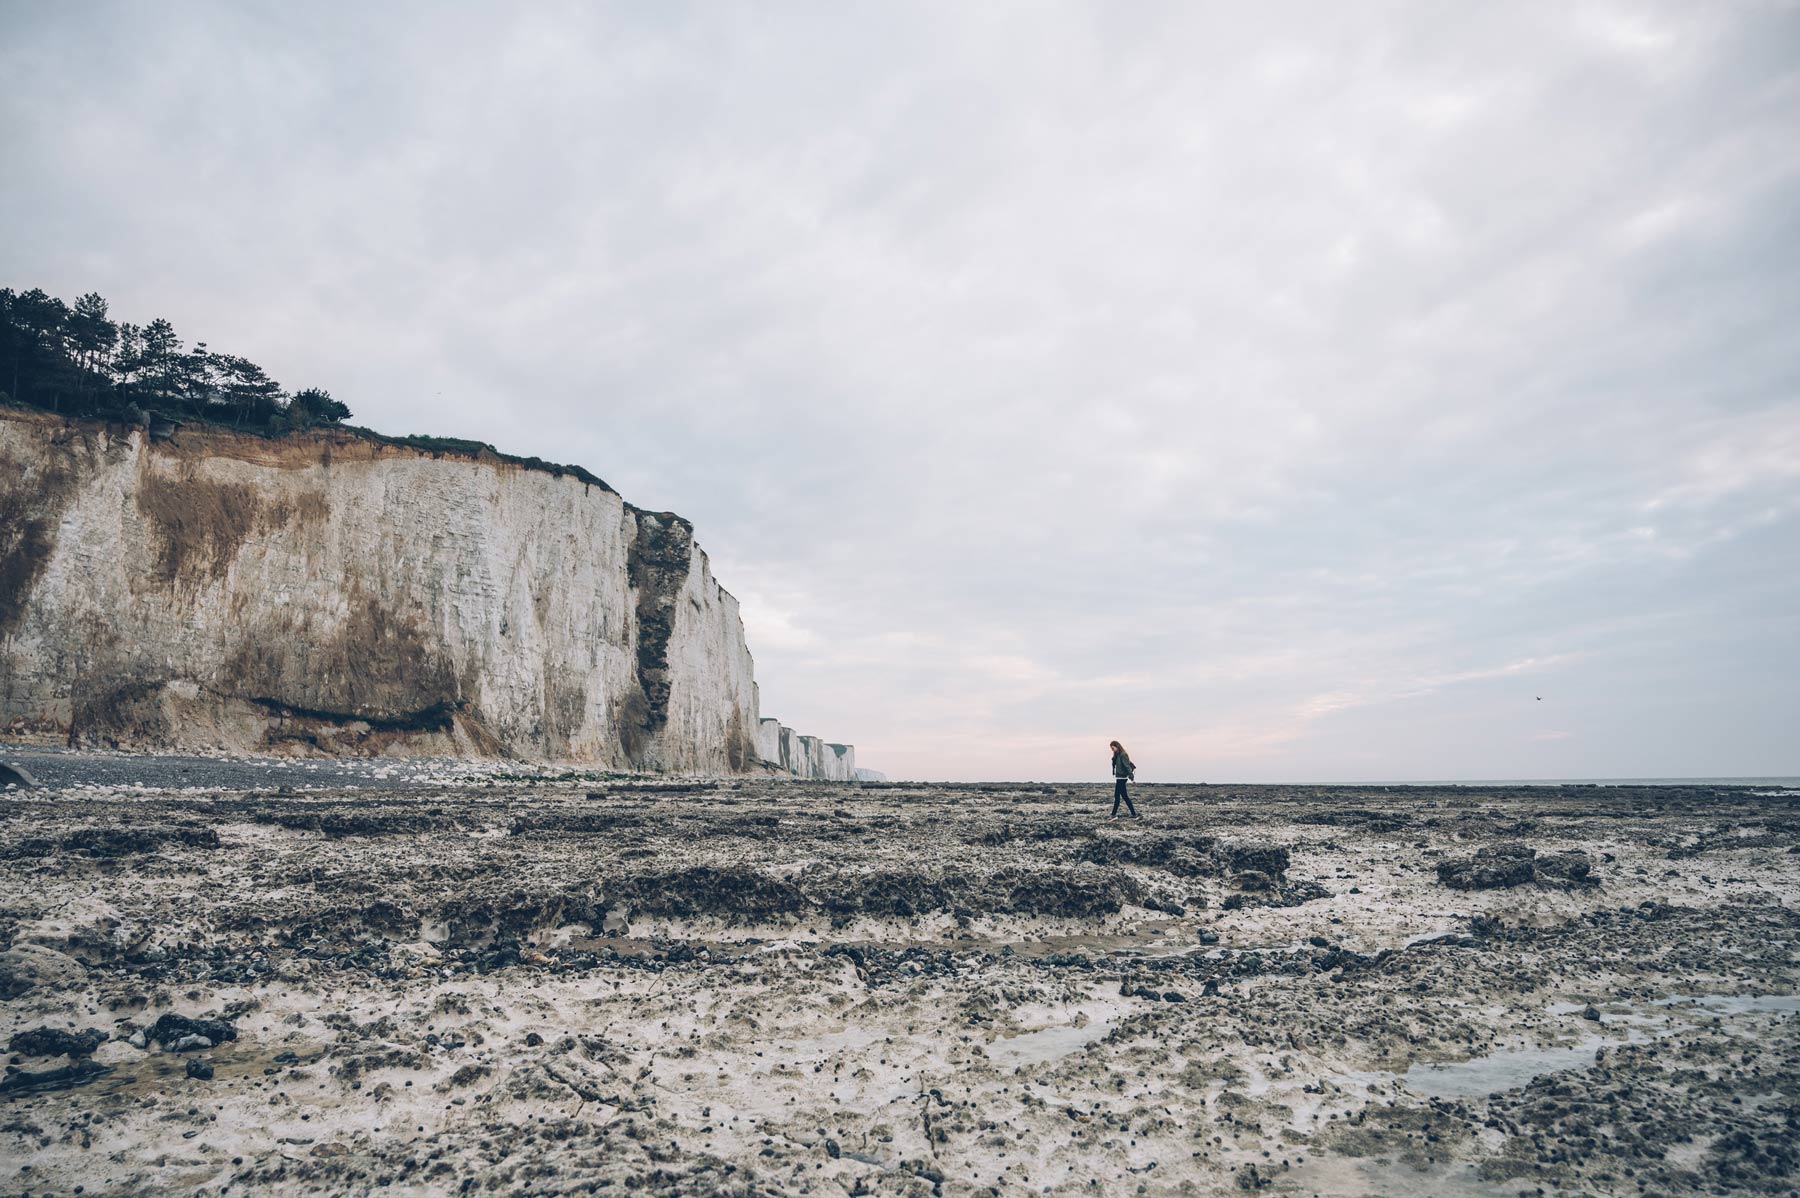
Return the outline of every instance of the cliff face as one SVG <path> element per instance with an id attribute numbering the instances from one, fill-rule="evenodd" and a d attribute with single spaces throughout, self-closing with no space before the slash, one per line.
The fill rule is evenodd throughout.
<path id="1" fill-rule="evenodd" d="M 859 781 L 854 746 L 825 742 L 817 737 L 802 735 L 772 718 L 762 718 L 756 730 L 757 754 L 766 762 L 785 772 L 806 778 L 845 781 Z"/>
<path id="2" fill-rule="evenodd" d="M 632 508 L 610 489 L 492 457 L 427 452 L 331 430 L 273 441 L 214 429 L 184 429 L 173 442 L 151 442 L 141 430 L 0 408 L 0 731 L 67 735 L 74 742 L 252 751 L 485 753 L 661 770 L 731 771 L 755 766 L 759 702 L 736 600 L 718 585 L 685 520 Z"/>

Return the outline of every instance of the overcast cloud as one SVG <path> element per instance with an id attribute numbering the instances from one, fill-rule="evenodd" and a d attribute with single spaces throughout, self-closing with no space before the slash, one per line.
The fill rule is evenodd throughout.
<path id="1" fill-rule="evenodd" d="M 121 319 L 168 316 L 184 336 L 254 358 L 290 386 L 325 385 L 377 429 L 465 436 L 594 469 L 639 505 L 687 514 L 744 611 L 767 715 L 858 747 L 862 763 L 907 778 L 1101 778 L 1113 736 L 1142 760 L 1144 781 L 1800 774 L 1800 9 L 1785 3 L 1242 4 L 56 4 L 0 3 L 6 166 L 0 284 L 107 295 Z"/>

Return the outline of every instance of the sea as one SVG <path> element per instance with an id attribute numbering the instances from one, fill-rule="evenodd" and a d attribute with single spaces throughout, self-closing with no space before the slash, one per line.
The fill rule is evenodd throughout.
<path id="1" fill-rule="evenodd" d="M 1389 780 L 1346 783 L 1340 785 L 1429 786 L 1597 786 L 1606 787 L 1629 786 L 1722 786 L 1766 788 L 1776 790 L 1800 789 L 1800 776 L 1719 776 L 1713 777 L 1568 778 L 1496 779 Z"/>

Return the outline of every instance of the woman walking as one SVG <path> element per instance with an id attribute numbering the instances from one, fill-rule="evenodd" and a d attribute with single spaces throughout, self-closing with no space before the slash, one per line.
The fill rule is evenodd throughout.
<path id="1" fill-rule="evenodd" d="M 1136 810 L 1128 791 L 1128 781 L 1135 781 L 1135 766 L 1125 749 L 1117 740 L 1109 742 L 1112 752 L 1112 772 L 1115 780 L 1114 798 L 1111 818 L 1115 819 L 1119 818 L 1119 805 L 1122 800 L 1130 814 L 1130 818 L 1141 818 Z"/>

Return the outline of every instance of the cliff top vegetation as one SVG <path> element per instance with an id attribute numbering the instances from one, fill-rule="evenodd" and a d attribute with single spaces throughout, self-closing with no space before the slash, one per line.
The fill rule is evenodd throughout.
<path id="1" fill-rule="evenodd" d="M 611 491 L 612 487 L 582 467 L 504 453 L 485 442 L 428 435 L 394 436 L 343 423 L 353 415 L 348 406 L 320 387 L 289 392 L 251 359 L 211 349 L 204 341 L 185 348 L 169 320 L 157 318 L 141 326 L 112 320 L 107 300 L 95 293 L 82 294 L 72 305 L 37 288 L 22 292 L 0 287 L 0 402 L 63 414 L 146 426 L 155 437 L 182 423 L 214 425 L 272 438 L 320 427 L 338 428 L 352 435 L 429 452 L 475 457 L 485 453 L 506 462 L 576 480 Z"/>

